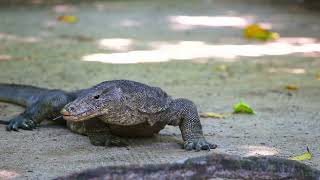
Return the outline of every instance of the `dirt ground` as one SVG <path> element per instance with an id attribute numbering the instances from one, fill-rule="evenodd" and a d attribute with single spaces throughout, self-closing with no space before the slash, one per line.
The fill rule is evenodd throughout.
<path id="1" fill-rule="evenodd" d="M 50 5 L 41 5 L 0 7 L 0 83 L 28 84 L 45 87 L 71 90 L 88 87 L 106 80 L 117 79 L 129 79 L 160 87 L 175 97 L 184 97 L 193 100 L 201 112 L 215 112 L 219 113 L 232 112 L 232 105 L 243 99 L 256 110 L 256 115 L 242 115 L 234 114 L 223 119 L 201 119 L 205 135 L 208 141 L 218 144 L 218 149 L 208 152 L 187 152 L 181 148 L 182 140 L 178 128 L 168 126 L 158 135 L 152 138 L 140 139 L 130 139 L 130 148 L 109 148 L 92 146 L 87 137 L 75 134 L 58 125 L 43 125 L 33 131 L 7 132 L 4 125 L 0 126 L 0 178 L 35 179 L 48 179 L 88 168 L 110 165 L 161 163 L 173 162 L 189 157 L 218 152 L 244 156 L 257 155 L 273 155 L 286 158 L 303 153 L 308 146 L 314 155 L 314 159 L 304 162 L 320 170 L 320 94 L 319 90 L 320 86 L 320 24 L 318 12 L 306 10 L 298 4 L 276 4 L 271 1 L 245 0 L 234 1 L 230 0 L 178 0 L 152 1 L 139 0 L 135 1 L 109 1 L 89 3 Z M 254 22 L 259 22 L 279 33 L 281 37 L 277 42 L 257 42 L 244 39 L 242 32 L 243 27 Z M 23 111 L 23 108 L 0 102 L 0 119 L 9 119 Z M 77 15 L 79 22 L 71 24 L 56 21 L 57 17 L 64 14 Z M 284 88 L 288 85 L 294 85 L 300 88 L 295 91 L 290 91 Z"/>

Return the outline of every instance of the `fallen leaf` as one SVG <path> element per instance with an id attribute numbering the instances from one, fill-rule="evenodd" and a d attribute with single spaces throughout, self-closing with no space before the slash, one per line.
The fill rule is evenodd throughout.
<path id="1" fill-rule="evenodd" d="M 320 80 L 320 72 L 316 74 L 316 79 L 319 80 Z"/>
<path id="2" fill-rule="evenodd" d="M 291 160 L 301 161 L 310 160 L 313 158 L 313 155 L 310 151 L 308 147 L 307 148 L 307 152 L 304 153 L 300 155 L 289 158 Z"/>
<path id="3" fill-rule="evenodd" d="M 251 107 L 247 104 L 241 100 L 240 102 L 234 105 L 234 113 L 242 113 L 251 114 L 255 114 L 255 113 Z"/>
<path id="4" fill-rule="evenodd" d="M 284 87 L 288 90 L 290 90 L 295 91 L 299 89 L 299 86 L 293 85 L 288 85 Z"/>
<path id="5" fill-rule="evenodd" d="M 221 113 L 207 112 L 202 112 L 204 113 L 200 113 L 200 117 L 207 118 L 224 118 L 231 115 L 229 114 L 231 113 Z"/>
<path id="6" fill-rule="evenodd" d="M 228 66 L 224 64 L 217 66 L 215 68 L 216 71 L 222 72 L 226 72 L 228 70 Z"/>
<path id="7" fill-rule="evenodd" d="M 95 40 L 94 38 L 88 36 L 78 35 L 68 35 L 62 34 L 64 35 L 60 35 L 59 37 L 65 39 L 69 39 L 76 40 L 80 42 L 91 42 Z"/>
<path id="8" fill-rule="evenodd" d="M 80 42 L 91 42 L 95 40 L 95 39 L 91 37 L 78 35 L 79 36 L 75 36 L 75 39 Z"/>
<path id="9" fill-rule="evenodd" d="M 274 32 L 272 32 L 262 27 L 258 24 L 252 24 L 248 26 L 244 29 L 244 36 L 249 39 L 253 39 L 265 41 L 274 40 L 276 40 L 280 38 L 280 35 L 278 33 Z"/>
<path id="10" fill-rule="evenodd" d="M 58 21 L 66 23 L 77 23 L 79 20 L 79 18 L 75 16 L 69 15 L 62 15 L 64 16 L 60 16 L 56 19 L 58 19 Z"/>

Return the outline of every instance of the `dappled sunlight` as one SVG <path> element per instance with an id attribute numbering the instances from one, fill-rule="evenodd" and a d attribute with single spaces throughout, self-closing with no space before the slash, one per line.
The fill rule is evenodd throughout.
<path id="1" fill-rule="evenodd" d="M 300 37 L 284 37 L 277 40 L 277 42 L 291 44 L 299 45 L 310 44 L 314 44 L 318 43 L 319 45 L 320 41 L 319 40 L 314 38 Z"/>
<path id="2" fill-rule="evenodd" d="M 168 19 L 171 24 L 170 27 L 174 30 L 192 29 L 198 27 L 233 27 L 242 28 L 250 24 L 251 21 L 245 18 L 233 16 L 172 16 L 168 17 Z"/>
<path id="3" fill-rule="evenodd" d="M 12 58 L 12 56 L 5 54 L 0 54 L 0 61 L 2 61 L 11 60 Z"/>
<path id="4" fill-rule="evenodd" d="M 223 45 L 219 44 L 217 45 L 211 44 L 201 41 L 182 41 L 175 43 L 150 43 L 150 46 L 155 49 L 149 50 L 132 51 L 119 53 L 105 53 L 89 54 L 82 57 L 82 60 L 87 61 L 95 61 L 107 63 L 129 64 L 131 63 L 160 62 L 172 60 L 191 60 L 205 58 L 222 58 L 219 60 L 228 61 L 235 61 L 239 56 L 250 57 L 256 57 L 268 55 L 279 55 L 300 54 L 316 52 L 320 53 L 320 44 L 317 40 L 309 38 L 284 38 L 275 42 L 257 44 L 237 45 L 229 44 L 231 45 Z M 103 43 L 105 47 L 110 49 L 119 50 L 125 49 L 134 42 L 129 39 L 106 39 L 100 41 L 101 46 Z"/>
<path id="5" fill-rule="evenodd" d="M 37 37 L 29 36 L 25 37 L 19 36 L 13 34 L 2 32 L 0 32 L 0 40 L 15 41 L 13 42 L 24 43 L 36 43 L 40 41 L 41 41 L 41 39 Z"/>
<path id="6" fill-rule="evenodd" d="M 242 148 L 248 152 L 244 155 L 247 156 L 260 156 L 258 155 L 265 156 L 270 156 L 279 154 L 279 150 L 278 149 L 264 146 L 243 146 Z"/>
<path id="7" fill-rule="evenodd" d="M 298 74 L 305 74 L 306 72 L 306 70 L 302 68 L 271 68 L 267 70 L 269 71 L 267 72 L 274 73 L 283 73 Z"/>
<path id="8" fill-rule="evenodd" d="M 141 23 L 140 22 L 135 20 L 127 19 L 128 20 L 123 20 L 120 24 L 120 26 L 127 27 L 136 27 L 141 26 Z"/>
<path id="9" fill-rule="evenodd" d="M 119 51 L 125 51 L 129 50 L 132 44 L 133 44 L 133 40 L 132 39 L 116 38 L 111 38 L 109 39 L 102 39 L 98 41 L 99 48 L 103 49 Z"/>
<path id="10" fill-rule="evenodd" d="M 6 180 L 15 178 L 19 176 L 20 176 L 20 174 L 14 171 L 12 171 L 0 169 L 0 179 Z"/>
<path id="11" fill-rule="evenodd" d="M 68 4 L 59 4 L 52 7 L 53 12 L 60 14 L 65 14 L 74 13 L 76 11 L 76 7 L 72 5 Z"/>
<path id="12" fill-rule="evenodd" d="M 158 62 L 169 61 L 170 57 L 166 55 L 159 51 L 129 51 L 131 52 L 123 53 L 114 53 L 108 54 L 100 53 L 87 55 L 82 57 L 82 60 L 87 61 L 94 61 L 106 63 L 125 64 L 139 63 L 154 62 Z"/>

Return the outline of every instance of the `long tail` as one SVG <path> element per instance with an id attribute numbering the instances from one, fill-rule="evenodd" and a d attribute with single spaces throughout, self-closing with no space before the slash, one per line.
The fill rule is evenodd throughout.
<path id="1" fill-rule="evenodd" d="M 8 125 L 10 122 L 6 120 L 0 120 L 0 124 Z"/>
<path id="2" fill-rule="evenodd" d="M 0 82 L 0 101 L 2 101 L 17 104 L 23 106 L 28 106 L 30 105 L 38 99 L 43 92 L 48 91 L 48 89 L 31 86 L 25 85 L 5 84 L 1 84 Z"/>
<path id="3" fill-rule="evenodd" d="M 94 169 L 85 170 L 81 172 L 72 174 L 68 176 L 55 178 L 55 180 L 91 179 L 117 179 L 121 180 L 130 179 L 148 179 L 152 180 L 167 179 L 213 179 L 217 178 L 226 179 L 254 179 L 259 180 L 282 179 L 297 179 L 320 180 L 320 171 L 304 164 L 295 161 L 273 157 L 244 157 L 232 156 L 224 154 L 212 154 L 206 156 L 191 158 L 187 160 L 171 164 L 156 164 L 142 165 L 120 166 L 116 166 L 102 167 Z"/>

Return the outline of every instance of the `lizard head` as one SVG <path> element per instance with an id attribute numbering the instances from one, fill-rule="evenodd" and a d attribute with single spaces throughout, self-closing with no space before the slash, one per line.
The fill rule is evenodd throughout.
<path id="1" fill-rule="evenodd" d="M 101 84 L 87 90 L 83 93 L 77 98 L 73 101 L 66 105 L 61 111 L 62 116 L 65 120 L 76 121 L 82 121 L 86 120 L 103 115 L 109 112 L 110 109 L 116 107 L 117 102 L 119 102 L 121 90 L 120 88 L 115 88 L 103 86 L 103 84 Z"/>

